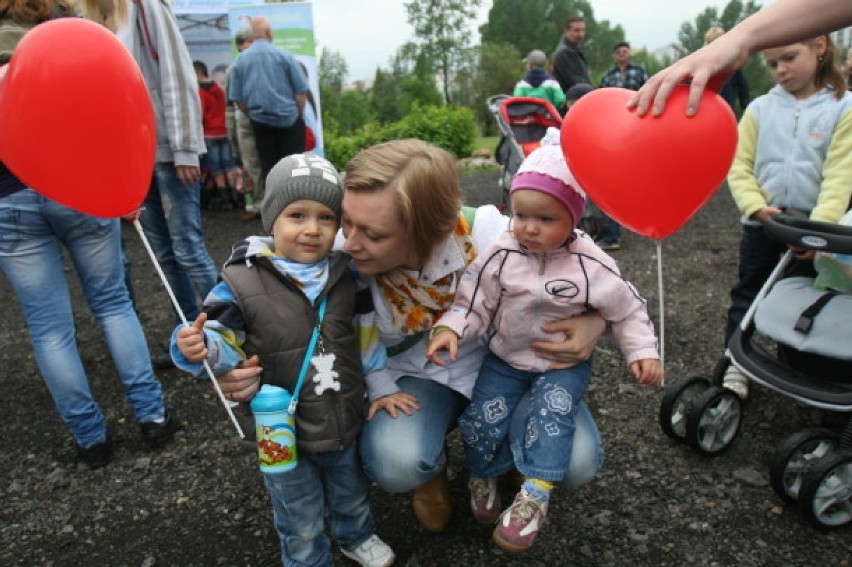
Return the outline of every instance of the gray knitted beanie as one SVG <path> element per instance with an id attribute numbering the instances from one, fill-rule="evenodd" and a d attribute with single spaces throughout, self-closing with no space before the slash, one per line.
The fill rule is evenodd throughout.
<path id="1" fill-rule="evenodd" d="M 275 220 L 290 203 L 300 200 L 313 200 L 328 206 L 337 216 L 339 222 L 341 215 L 341 206 L 343 194 L 343 187 L 340 177 L 335 168 L 329 161 L 315 154 L 306 153 L 304 154 L 293 154 L 282 159 L 272 168 L 267 177 L 265 194 L 261 207 L 261 219 L 265 231 L 271 234 Z"/>

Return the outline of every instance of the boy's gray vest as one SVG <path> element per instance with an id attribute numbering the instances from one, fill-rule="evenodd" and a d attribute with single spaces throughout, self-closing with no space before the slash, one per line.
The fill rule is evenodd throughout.
<path id="1" fill-rule="evenodd" d="M 244 348 L 247 356 L 258 354 L 263 368 L 262 382 L 284 387 L 293 392 L 318 313 L 321 297 L 328 294 L 328 303 L 322 327 L 321 342 L 326 352 L 336 355 L 333 370 L 339 375 L 334 378 L 340 385 L 340 390 L 326 389 L 317 396 L 316 369 L 310 365 L 300 393 L 296 417 L 298 446 L 302 452 L 325 452 L 343 449 L 359 432 L 365 417 L 365 388 L 361 359 L 352 324 L 355 307 L 355 282 L 348 268 L 348 257 L 342 254 L 333 254 L 330 259 L 329 280 L 315 306 L 311 305 L 303 293 L 289 280 L 278 272 L 267 258 L 260 256 L 253 258 L 254 265 L 250 267 L 241 262 L 225 266 L 221 276 L 234 292 L 236 302 L 242 310 L 247 334 Z"/>

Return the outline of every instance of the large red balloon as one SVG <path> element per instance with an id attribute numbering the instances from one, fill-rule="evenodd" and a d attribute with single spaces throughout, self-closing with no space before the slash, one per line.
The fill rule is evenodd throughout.
<path id="1" fill-rule="evenodd" d="M 665 238 L 679 229 L 709 200 L 726 177 L 734 156 L 737 140 L 736 121 L 730 107 L 715 93 L 704 91 L 699 112 L 692 118 L 684 114 L 688 87 L 676 87 L 663 112 L 658 118 L 647 114 L 641 117 L 625 106 L 633 91 L 616 88 L 597 89 L 578 100 L 564 118 L 561 130 L 561 145 L 571 171 L 592 200 L 616 221 L 639 234 L 658 239 Z"/>
<path id="2" fill-rule="evenodd" d="M 19 179 L 46 197 L 83 212 L 104 217 L 120 216 L 138 208 L 147 193 L 152 176 L 156 146 L 155 122 L 150 97 L 140 70 L 129 52 L 112 33 L 95 23 L 79 18 L 63 18 L 40 24 L 24 36 L 13 53 L 5 78 L 0 85 L 0 158 Z"/>

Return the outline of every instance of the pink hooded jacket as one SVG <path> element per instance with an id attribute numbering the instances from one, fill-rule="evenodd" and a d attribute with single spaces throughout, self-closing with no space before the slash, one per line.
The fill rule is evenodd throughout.
<path id="1" fill-rule="evenodd" d="M 568 246 L 542 254 L 533 254 L 522 248 L 512 234 L 507 231 L 491 247 L 477 255 L 460 280 L 453 305 L 435 325 L 450 328 L 465 341 L 482 334 L 489 336 L 489 350 L 516 369 L 535 372 L 547 370 L 550 362 L 536 356 L 529 346 L 532 340 L 563 341 L 562 333 L 545 333 L 540 329 L 543 323 L 597 310 L 611 325 L 614 336 L 628 363 L 644 359 L 659 359 L 656 336 L 646 309 L 646 303 L 630 282 L 622 278 L 614 260 L 593 243 L 589 236 L 578 231 L 576 240 Z"/>

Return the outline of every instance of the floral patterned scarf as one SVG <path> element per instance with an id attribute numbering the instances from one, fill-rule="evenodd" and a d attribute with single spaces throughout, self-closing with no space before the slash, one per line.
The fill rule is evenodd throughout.
<path id="1" fill-rule="evenodd" d="M 466 267 L 477 256 L 471 235 L 471 227 L 464 215 L 460 213 L 452 237 L 465 262 L 463 267 L 430 283 L 421 281 L 398 269 L 376 277 L 377 282 L 381 288 L 392 316 L 392 326 L 405 335 L 411 335 L 421 332 L 429 331 L 442 314 L 452 305 L 455 291 L 455 283 Z"/>

